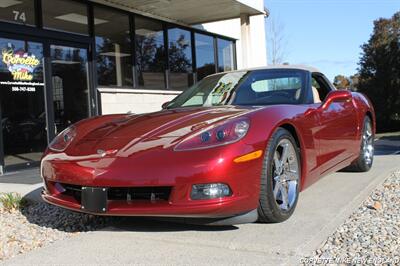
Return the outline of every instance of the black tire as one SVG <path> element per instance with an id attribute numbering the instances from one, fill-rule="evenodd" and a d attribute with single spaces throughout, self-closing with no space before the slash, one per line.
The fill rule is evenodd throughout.
<path id="1" fill-rule="evenodd" d="M 276 223 L 285 221 L 292 215 L 297 204 L 301 177 L 301 161 L 299 149 L 294 138 L 293 137 L 290 132 L 283 128 L 278 128 L 273 134 L 268 143 L 264 155 L 263 169 L 262 170 L 260 191 L 258 213 L 258 221 L 261 222 Z M 291 207 L 287 210 L 282 210 L 279 206 L 278 201 L 274 196 L 274 183 L 275 185 L 274 177 L 275 173 L 273 168 L 274 166 L 274 154 L 278 147 L 278 144 L 284 139 L 288 140 L 293 146 L 297 162 L 298 172 L 298 178 L 297 185 L 295 189 L 296 193 L 296 197 Z"/>
<path id="2" fill-rule="evenodd" d="M 367 115 L 364 119 L 363 123 L 363 127 L 360 151 L 359 156 L 349 167 L 345 168 L 346 171 L 359 172 L 366 172 L 370 170 L 372 166 L 373 162 L 373 149 L 372 149 L 372 154 L 370 160 L 367 159 L 364 153 L 367 143 L 363 140 L 369 125 L 371 132 L 371 143 L 372 147 L 373 148 L 374 142 L 374 137 L 375 137 L 372 131 L 372 122 L 371 120 Z"/>

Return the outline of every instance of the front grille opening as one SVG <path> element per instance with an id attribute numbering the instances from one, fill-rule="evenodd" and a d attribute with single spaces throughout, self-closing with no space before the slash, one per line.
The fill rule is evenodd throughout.
<path id="1" fill-rule="evenodd" d="M 81 197 L 82 187 L 78 185 L 65 184 L 61 184 L 62 186 L 65 190 L 62 194 L 64 195 L 73 197 L 76 201 L 81 202 Z"/>
<path id="2" fill-rule="evenodd" d="M 141 200 L 148 201 L 168 201 L 171 193 L 172 187 L 136 187 L 116 188 L 112 187 L 108 189 L 108 200 L 129 201 Z M 62 192 L 63 195 L 73 197 L 77 202 L 81 202 L 82 186 L 77 185 L 65 184 L 59 184 L 66 191 Z"/>
<path id="3" fill-rule="evenodd" d="M 166 201 L 170 199 L 169 198 L 171 191 L 171 187 L 135 187 L 131 188 L 108 188 L 108 200 L 124 200 L 129 201 L 140 200 L 155 201 L 162 200 Z"/>

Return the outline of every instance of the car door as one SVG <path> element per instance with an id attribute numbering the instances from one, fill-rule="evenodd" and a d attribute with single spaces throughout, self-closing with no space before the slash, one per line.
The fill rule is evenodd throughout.
<path id="1" fill-rule="evenodd" d="M 357 130 L 357 120 L 356 111 L 352 100 L 348 101 L 338 102 L 332 102 L 326 109 L 318 108 L 317 113 L 319 120 L 320 126 L 315 136 L 319 142 L 319 151 L 317 161 L 320 168 L 320 173 L 322 174 L 330 170 L 340 163 L 351 157 L 357 148 L 356 142 Z M 317 90 L 321 101 L 323 103 L 329 92 L 335 89 L 323 75 L 315 72 L 312 76 L 313 87 Z"/>

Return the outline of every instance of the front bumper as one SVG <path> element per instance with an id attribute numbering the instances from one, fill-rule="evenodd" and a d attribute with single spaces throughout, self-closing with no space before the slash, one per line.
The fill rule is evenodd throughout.
<path id="1" fill-rule="evenodd" d="M 44 156 L 41 168 L 45 186 L 42 196 L 46 202 L 71 210 L 99 215 L 126 216 L 186 217 L 197 218 L 220 218 L 236 216 L 257 209 L 258 205 L 262 158 L 242 163 L 233 163 L 236 154 L 243 155 L 251 149 L 230 150 L 214 149 L 212 154 L 208 151 L 184 152 L 143 154 L 139 157 L 113 158 L 78 158 L 70 157 L 65 154 L 48 154 Z M 150 188 L 169 187 L 170 191 L 168 197 L 154 198 L 143 198 L 137 199 L 125 196 L 117 198 L 108 196 L 105 210 L 92 211 L 82 208 L 82 199 L 79 195 L 79 189 L 83 187 L 104 188 L 108 190 L 123 189 Z M 232 191 L 232 195 L 227 197 L 207 200 L 193 200 L 189 198 L 193 184 L 220 183 L 228 184 Z M 64 192 L 62 186 L 71 185 L 78 188 L 78 195 Z"/>
<path id="2" fill-rule="evenodd" d="M 98 215 L 121 216 L 145 216 L 168 217 L 180 217 L 203 218 L 221 218 L 239 215 L 253 209 L 242 209 L 240 206 L 247 204 L 248 198 L 235 198 L 231 197 L 226 199 L 210 200 L 202 203 L 183 205 L 176 205 L 169 202 L 151 202 L 139 201 L 135 202 L 119 201 L 108 201 L 106 211 L 100 211 L 94 212 L 83 209 L 81 203 L 71 197 L 60 195 L 52 195 L 45 190 L 42 191 L 42 198 L 49 203 L 64 208 L 80 212 Z"/>

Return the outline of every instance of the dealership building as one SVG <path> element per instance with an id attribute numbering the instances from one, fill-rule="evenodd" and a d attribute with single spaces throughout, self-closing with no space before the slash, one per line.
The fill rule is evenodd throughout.
<path id="1" fill-rule="evenodd" d="M 0 126 L 0 174 L 38 165 L 42 152 L 55 135 L 73 123 L 85 118 L 101 114 L 122 113 L 142 113 L 160 110 L 162 103 L 170 100 L 187 88 L 210 74 L 237 69 L 266 65 L 265 18 L 268 14 L 262 0 L 49 0 L 0 0 Z"/>

